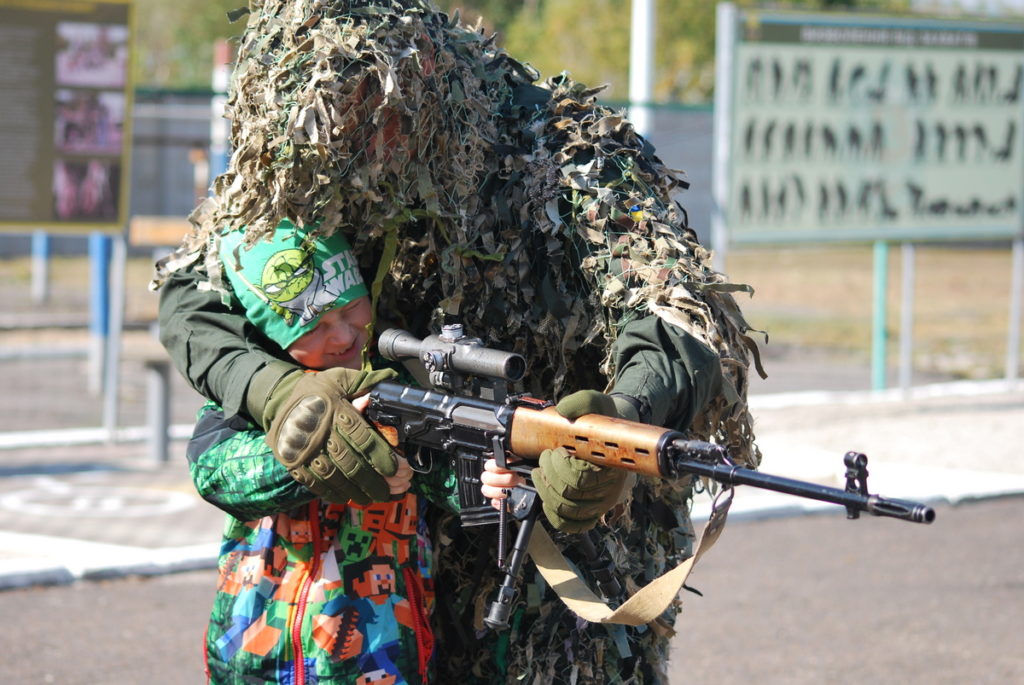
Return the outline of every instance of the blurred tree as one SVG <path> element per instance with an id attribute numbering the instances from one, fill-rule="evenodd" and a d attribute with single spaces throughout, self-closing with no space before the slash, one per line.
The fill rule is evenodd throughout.
<path id="1" fill-rule="evenodd" d="M 473 0 L 469 1 L 451 0 L 437 0 L 438 6 L 451 15 L 455 10 L 459 11 L 462 18 L 468 25 L 474 25 L 478 19 L 482 20 L 485 30 L 489 33 L 497 33 L 500 41 L 509 25 L 525 5 L 535 4 L 537 0 Z"/>
<path id="2" fill-rule="evenodd" d="M 210 88 L 214 41 L 221 38 L 237 38 L 245 28 L 244 17 L 236 23 L 229 22 L 228 13 L 246 5 L 246 0 L 136 0 L 136 48 L 135 79 L 138 86 L 166 89 L 206 89 Z M 463 19 L 472 26 L 482 16 L 486 31 L 501 33 L 523 6 L 537 0 L 473 0 L 467 3 L 456 0 L 438 0 L 438 5 L 451 14 L 458 7 Z"/>
<path id="3" fill-rule="evenodd" d="M 136 24 L 136 44 L 135 79 L 138 86 L 167 89 L 210 89 L 214 46 L 215 39 L 238 36 L 244 28 L 243 22 L 232 25 L 227 18 L 228 12 L 246 4 L 245 0 L 135 0 Z"/>
<path id="4" fill-rule="evenodd" d="M 627 93 L 630 28 L 630 0 L 436 0 L 441 8 L 450 13 L 458 9 L 463 20 L 472 25 L 482 17 L 485 32 L 498 34 L 498 41 L 514 56 L 529 62 L 546 77 L 568 70 L 576 79 L 591 85 L 611 84 L 606 99 L 624 101 Z M 136 82 L 144 87 L 209 89 L 214 40 L 239 35 L 245 26 L 242 20 L 232 25 L 226 13 L 246 4 L 243 0 L 136 0 L 137 36 Z M 655 100 L 660 101 L 707 102 L 713 90 L 715 23 L 716 3 L 703 0 L 657 0 L 657 16 Z M 789 9 L 898 12 L 907 10 L 911 0 L 792 0 L 784 5 Z M 739 7 L 758 6 L 757 0 L 734 0 Z"/>
<path id="5" fill-rule="evenodd" d="M 609 84 L 605 99 L 622 101 L 627 99 L 631 3 L 625 0 L 529 0 L 522 3 L 508 27 L 504 44 L 511 54 L 528 61 L 546 77 L 568 70 L 576 79 L 591 85 Z M 702 0 L 656 0 L 656 44 L 654 98 L 658 101 L 707 102 L 713 93 L 716 3 Z M 793 10 L 829 10 L 840 6 L 847 11 L 866 11 L 903 12 L 909 7 L 909 0 L 792 0 L 784 5 Z M 735 0 L 735 4 L 743 9 L 765 4 L 754 0 Z"/>
<path id="6" fill-rule="evenodd" d="M 514 17 L 507 30 L 504 45 L 512 55 L 530 63 L 546 77 L 568 70 L 579 81 L 592 85 L 613 84 L 612 94 L 623 99 L 628 87 L 625 77 L 629 56 L 630 20 L 630 3 L 619 0 L 561 0 L 554 2 L 536 0 L 525 5 Z"/>

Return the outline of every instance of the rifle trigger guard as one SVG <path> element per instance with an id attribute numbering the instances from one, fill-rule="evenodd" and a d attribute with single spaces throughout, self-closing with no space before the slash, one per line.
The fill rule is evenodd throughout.
<path id="1" fill-rule="evenodd" d="M 433 452 L 428 448 L 418 447 L 408 458 L 408 462 L 410 466 L 415 473 L 425 474 L 430 473 L 433 469 L 433 463 L 434 459 Z"/>

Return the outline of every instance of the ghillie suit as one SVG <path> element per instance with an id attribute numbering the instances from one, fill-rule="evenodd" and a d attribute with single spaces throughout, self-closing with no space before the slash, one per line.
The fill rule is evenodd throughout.
<path id="1" fill-rule="evenodd" d="M 730 292 L 740 290 L 715 271 L 672 194 L 686 185 L 618 113 L 595 103 L 596 94 L 563 75 L 537 86 L 535 72 L 494 47 L 492 39 L 440 13 L 428 0 L 251 1 L 248 25 L 240 44 L 228 107 L 234 148 L 227 172 L 215 180 L 212 197 L 191 216 L 195 230 L 161 267 L 166 270 L 193 264 L 206 270 L 213 289 L 223 289 L 214 246 L 225 228 L 246 226 L 251 241 L 265 236 L 283 219 L 346 235 L 367 275 L 377 274 L 373 289 L 379 309 L 419 336 L 437 329 L 445 319 L 457 319 L 489 346 L 518 351 L 529 360 L 525 391 L 556 398 L 582 388 L 607 388 L 615 372 L 611 348 L 619 329 L 633 318 L 655 315 L 695 337 L 719 354 L 725 387 L 685 429 L 690 436 L 724 443 L 739 464 L 754 467 L 759 461 L 746 404 L 748 355 L 757 351 Z M 655 682 L 665 660 L 678 601 L 657 621 L 637 629 L 580 623 L 545 587 L 527 582 L 528 607 L 515 615 L 512 629 L 499 636 L 476 630 L 496 577 L 481 536 L 458 530 L 450 516 L 434 524 L 439 549 L 437 682 L 618 682 Z M 690 555 L 689 486 L 641 479 L 633 493 L 634 506 L 617 509 L 598 530 L 631 591 Z"/>

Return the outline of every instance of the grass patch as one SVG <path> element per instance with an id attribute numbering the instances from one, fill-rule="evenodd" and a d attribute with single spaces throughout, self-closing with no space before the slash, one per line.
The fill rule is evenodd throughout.
<path id="1" fill-rule="evenodd" d="M 872 338 L 874 267 L 871 246 L 829 246 L 825 247 L 748 248 L 734 250 L 727 255 L 726 270 L 730 280 L 749 284 L 756 290 L 753 298 L 738 298 L 750 325 L 767 331 L 770 341 L 765 351 L 770 354 L 773 347 L 815 347 L 869 358 Z M 915 369 L 968 378 L 991 378 L 1005 375 L 1010 311 L 1011 256 L 1008 247 L 985 248 L 950 245 L 928 245 L 915 249 L 915 285 L 913 331 Z M 901 295 L 902 262 L 898 246 L 890 250 L 887 303 L 887 323 L 890 360 L 898 354 Z"/>
<path id="2" fill-rule="evenodd" d="M 737 299 L 751 325 L 768 333 L 770 343 L 762 349 L 766 357 L 790 348 L 815 348 L 869 359 L 872 339 L 873 259 L 871 246 L 800 247 L 735 249 L 728 254 L 725 269 L 731 281 L 746 283 L 756 289 L 753 298 L 739 293 Z M 914 369 L 966 378 L 998 378 L 1006 373 L 1011 267 L 1009 246 L 982 248 L 953 245 L 917 246 L 915 265 L 916 294 L 914 300 Z M 32 273 L 28 256 L 0 260 L 0 278 L 20 292 L 6 306 L 7 312 L 28 311 L 88 313 L 90 269 L 87 257 L 53 257 L 50 266 L 50 301 L 39 306 L 27 295 Z M 152 273 L 152 259 L 135 256 L 126 266 L 126 320 L 147 321 L 156 318 L 158 296 L 146 289 Z M 901 260 L 898 245 L 890 251 L 888 307 L 889 357 L 892 364 L 897 362 L 901 297 Z"/>

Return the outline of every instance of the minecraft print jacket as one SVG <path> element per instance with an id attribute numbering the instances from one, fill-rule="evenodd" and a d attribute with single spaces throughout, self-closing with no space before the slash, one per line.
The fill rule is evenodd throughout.
<path id="1" fill-rule="evenodd" d="M 365 505 L 324 503 L 295 481 L 272 455 L 261 430 L 236 415 L 229 419 L 211 402 L 202 409 L 187 453 L 193 481 L 201 497 L 227 512 L 219 560 L 219 582 L 205 642 L 207 670 L 211 683 L 318 683 L 322 685 L 348 685 L 354 683 L 426 683 L 433 643 L 429 619 L 434 599 L 431 566 L 431 548 L 423 515 L 426 499 L 409 491 L 401 500 Z"/>

